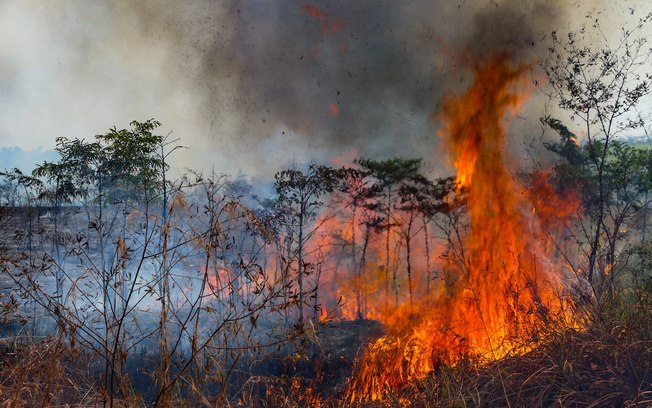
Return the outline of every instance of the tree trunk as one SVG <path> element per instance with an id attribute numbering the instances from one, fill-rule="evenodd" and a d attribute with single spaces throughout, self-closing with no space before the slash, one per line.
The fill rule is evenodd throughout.
<path id="1" fill-rule="evenodd" d="M 356 251 L 356 217 L 357 207 L 354 203 L 351 224 L 352 232 L 351 247 L 352 267 L 354 271 L 354 278 L 355 282 L 354 287 L 356 306 L 356 319 L 360 320 L 362 319 L 361 308 L 361 286 L 362 282 L 361 279 L 360 270 L 357 266 Z"/>
<path id="2" fill-rule="evenodd" d="M 432 277 L 431 273 L 430 256 L 429 237 L 428 226 L 427 220 L 425 216 L 422 217 L 423 222 L 424 234 L 425 247 L 426 265 L 426 280 L 427 278 L 426 285 L 426 299 L 429 295 Z"/>
<path id="3" fill-rule="evenodd" d="M 299 318 L 298 322 L 301 326 L 303 323 L 304 318 L 303 307 L 304 296 L 303 285 L 303 221 L 304 211 L 302 204 L 301 209 L 299 216 L 298 243 L 298 256 L 297 254 L 298 262 L 298 279 L 299 291 L 298 295 L 299 305 Z"/>
<path id="4" fill-rule="evenodd" d="M 411 232 L 413 221 L 413 216 L 411 213 L 408 222 L 406 237 L 406 259 L 407 265 L 408 285 L 409 289 L 410 305 L 414 304 L 413 303 L 413 290 L 411 274 Z M 398 306 L 398 297 L 397 299 L 397 308 Z"/>
<path id="5" fill-rule="evenodd" d="M 641 245 L 645 245 L 646 241 L 646 231 L 647 227 L 648 209 L 649 205 L 648 198 L 648 192 L 646 189 L 645 194 L 645 199 L 643 209 L 643 223 L 642 228 Z"/>
<path id="6" fill-rule="evenodd" d="M 390 188 L 387 197 L 386 222 L 386 237 L 385 260 L 385 299 L 386 311 L 390 310 L 389 309 L 389 292 L 390 282 L 389 278 L 390 262 L 390 217 L 391 195 L 391 186 Z"/>
<path id="7" fill-rule="evenodd" d="M 165 407 L 169 407 L 171 403 L 170 392 L 169 386 L 171 381 L 170 376 L 170 360 L 167 327 L 167 302 L 169 294 L 169 282 L 167 278 L 167 271 L 166 267 L 167 259 L 167 248 L 169 228 L 169 224 L 165 221 L 163 233 L 163 242 L 161 266 L 162 280 L 161 304 L 160 325 L 160 346 L 159 350 L 161 359 L 160 378 L 159 376 L 160 386 L 160 406 Z"/>
<path id="8" fill-rule="evenodd" d="M 371 227 L 368 225 L 366 225 L 363 244 L 360 261 L 359 270 L 359 276 L 362 277 L 366 275 L 366 255 L 368 247 L 369 240 Z M 367 298 L 367 293 L 366 289 L 362 284 L 362 279 L 361 282 L 361 301 L 362 305 L 361 318 L 366 319 L 368 311 Z"/>

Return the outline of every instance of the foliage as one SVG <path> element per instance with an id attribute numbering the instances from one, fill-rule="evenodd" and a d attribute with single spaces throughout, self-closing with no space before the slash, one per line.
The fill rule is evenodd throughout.
<path id="1" fill-rule="evenodd" d="M 96 136 L 97 141 L 103 144 L 106 160 L 102 165 L 106 174 L 106 184 L 105 191 L 110 191 L 110 195 L 116 199 L 127 199 L 150 198 L 159 195 L 162 189 L 161 174 L 166 170 L 163 160 L 157 153 L 158 148 L 163 144 L 165 138 L 151 133 L 162 124 L 155 120 L 151 119 L 145 122 L 132 121 L 130 130 L 111 128 L 108 133 Z"/>
<path id="2" fill-rule="evenodd" d="M 33 172 L 34 177 L 41 177 L 54 184 L 54 189 L 50 192 L 45 192 L 44 196 L 49 198 L 53 201 L 57 200 L 63 202 L 70 201 L 74 199 L 87 198 L 90 193 L 89 189 L 95 185 L 97 177 L 97 169 L 104 160 L 102 146 L 97 142 L 91 143 L 78 139 L 70 140 L 59 136 L 56 141 L 55 151 L 61 156 L 59 162 L 45 162 L 37 167 Z"/>
<path id="3" fill-rule="evenodd" d="M 548 117 L 543 119 L 545 123 L 560 133 L 560 141 L 546 146 L 549 150 L 558 154 L 560 159 L 554 168 L 551 179 L 558 192 L 580 191 L 583 207 L 588 220 L 600 231 L 600 237 L 594 255 L 595 262 L 603 268 L 597 280 L 593 280 L 596 288 L 601 287 L 600 291 L 605 289 L 605 279 L 609 276 L 610 286 L 626 265 L 627 259 L 627 249 L 637 236 L 644 241 L 649 200 L 648 196 L 652 174 L 652 149 L 635 147 L 625 142 L 614 140 L 605 148 L 604 143 L 595 140 L 593 144 L 579 144 L 573 134 L 557 120 Z M 604 159 L 599 169 L 592 158 L 597 153 L 604 154 Z M 596 232 L 589 227 L 583 227 L 581 233 L 589 239 Z M 587 253 L 592 253 L 593 243 L 589 240 Z"/>
<path id="4" fill-rule="evenodd" d="M 58 162 L 44 162 L 33 171 L 34 177 L 41 177 L 53 184 L 52 189 L 43 192 L 42 197 L 48 198 L 53 202 L 65 202 L 77 199 L 95 198 L 107 202 L 127 200 L 142 200 L 148 197 L 155 197 L 161 190 L 161 173 L 166 170 L 163 160 L 157 153 L 157 149 L 162 145 L 164 138 L 153 134 L 154 129 L 160 126 L 160 122 L 151 119 L 144 122 L 133 121 L 129 130 L 112 128 L 105 134 L 97 135 L 94 142 L 88 142 L 84 140 L 61 137 L 57 138 L 55 151 L 61 156 Z"/>
<path id="5" fill-rule="evenodd" d="M 550 96 L 555 98 L 560 108 L 567 111 L 573 120 L 580 120 L 587 143 L 583 149 L 573 146 L 577 140 L 573 133 L 557 119 L 546 118 L 542 121 L 560 134 L 561 142 L 548 147 L 565 157 L 566 163 L 555 168 L 558 183 L 569 185 L 580 180 L 589 223 L 582 225 L 587 262 L 583 269 L 597 296 L 610 289 L 617 261 L 618 244 L 621 240 L 621 227 L 640 205 L 641 190 L 634 184 L 645 185 L 646 181 L 640 170 L 646 153 L 629 149 L 615 140 L 623 131 L 642 128 L 645 123 L 644 118 L 637 112 L 637 107 L 652 90 L 652 76 L 648 64 L 650 56 L 646 38 L 641 32 L 652 20 L 652 14 L 648 14 L 630 29 L 623 29 L 617 43 L 611 45 L 602 33 L 599 19 L 590 15 L 592 29 L 582 28 L 577 32 L 570 32 L 565 40 L 560 39 L 556 32 L 552 33 L 552 44 L 542 66 L 548 76 Z M 592 34 L 601 36 L 603 40 L 586 46 L 586 37 Z M 625 176 L 630 170 L 635 180 Z"/>
<path id="6" fill-rule="evenodd" d="M 643 125 L 642 118 L 631 117 L 632 111 L 651 90 L 651 73 L 647 71 L 647 62 L 650 56 L 646 37 L 640 34 L 642 30 L 652 19 L 652 14 L 648 14 L 631 27 L 623 30 L 620 39 L 612 46 L 607 39 L 602 37 L 603 41 L 589 45 L 583 45 L 588 35 L 602 35 L 599 18 L 591 17 L 590 23 L 593 30 L 583 27 L 577 32 L 570 32 L 565 40 L 560 39 L 555 31 L 551 34 L 553 42 L 548 55 L 542 63 L 552 89 L 552 95 L 558 99 L 559 106 L 584 123 L 589 140 L 602 137 L 608 140 L 628 128 L 637 128 Z"/>

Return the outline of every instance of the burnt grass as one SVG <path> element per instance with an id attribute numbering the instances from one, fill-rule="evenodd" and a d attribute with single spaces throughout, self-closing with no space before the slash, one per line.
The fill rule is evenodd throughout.
<path id="1" fill-rule="evenodd" d="M 263 359 L 250 360 L 246 358 L 237 363 L 229 382 L 228 399 L 232 401 L 248 401 L 251 405 L 268 404 L 276 405 L 275 400 L 279 397 L 298 403 L 305 402 L 305 391 L 309 389 L 311 394 L 322 401 L 341 401 L 357 357 L 367 343 L 374 341 L 385 333 L 383 326 L 378 322 L 370 320 L 359 320 L 355 321 L 338 321 L 319 325 L 315 334 L 298 339 L 292 344 L 267 354 Z M 152 374 L 157 369 L 159 362 L 158 354 L 145 351 L 151 347 L 144 347 L 143 351 L 135 353 L 127 360 L 126 369 L 135 392 L 147 404 L 154 403 L 156 395 L 156 383 Z M 222 387 L 221 383 L 208 381 L 205 385 L 204 394 L 215 398 Z M 174 367 L 180 366 L 182 362 L 172 361 L 172 377 L 176 374 Z M 270 389 L 275 395 L 270 396 Z"/>
<path id="2" fill-rule="evenodd" d="M 317 341 L 306 344 L 304 349 L 297 353 L 287 354 L 279 353 L 267 360 L 259 363 L 254 370 L 253 375 L 273 376 L 279 378 L 300 379 L 302 389 L 310 388 L 313 394 L 323 400 L 337 401 L 343 398 L 343 394 L 346 390 L 347 382 L 353 370 L 355 361 L 360 354 L 365 345 L 375 340 L 385 334 L 384 328 L 379 322 L 371 320 L 357 320 L 332 322 L 320 327 L 317 334 Z"/>
<path id="3" fill-rule="evenodd" d="M 382 325 L 376 321 L 360 320 L 356 321 L 337 321 L 318 326 L 315 335 L 307 336 L 292 346 L 274 351 L 261 360 L 253 361 L 240 361 L 229 382 L 228 399 L 245 406 L 302 406 L 314 400 L 336 404 L 342 401 L 348 380 L 353 370 L 356 357 L 365 344 L 385 334 Z M 16 336 L 13 341 L 6 341 L 9 337 L 0 342 L 0 401 L 7 403 L 13 400 L 30 405 L 30 401 L 48 405 L 72 404 L 76 406 L 95 406 L 102 403 L 101 382 L 101 368 L 93 355 L 72 348 L 59 338 L 52 336 L 21 341 Z M 116 401 L 117 406 L 153 406 L 157 395 L 155 373 L 160 363 L 159 355 L 154 344 L 149 344 L 129 354 L 125 362 L 125 373 L 128 377 L 134 394 L 129 400 Z M 202 392 L 208 397 L 215 397 L 223 386 L 218 382 L 207 381 Z M 172 378 L 183 362 L 172 361 Z M 17 334 L 13 331 L 5 331 L 5 335 Z"/>
<path id="4" fill-rule="evenodd" d="M 429 377 L 410 382 L 384 400 L 357 404 L 363 407 L 407 406 L 418 407 L 492 407 L 501 406 L 524 407 L 652 407 L 652 304 L 650 294 L 646 293 L 634 303 L 611 305 L 593 315 L 594 319 L 585 330 L 565 329 L 548 333 L 549 337 L 527 354 L 509 356 L 494 362 L 483 362 L 470 356 L 453 366 L 439 366 Z M 294 407 L 314 406 L 331 407 L 352 406 L 345 399 L 346 389 L 365 345 L 385 334 L 383 326 L 377 321 L 360 320 L 333 322 L 319 327 L 316 339 L 308 340 L 294 348 L 281 350 L 248 367 L 249 371 L 231 385 L 230 399 L 245 406 Z"/>

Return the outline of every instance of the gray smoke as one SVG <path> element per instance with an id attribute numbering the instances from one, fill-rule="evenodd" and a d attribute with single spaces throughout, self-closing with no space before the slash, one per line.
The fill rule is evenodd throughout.
<path id="1" fill-rule="evenodd" d="M 436 126 L 430 119 L 443 93 L 469 80 L 457 58 L 464 53 L 478 59 L 497 51 L 509 52 L 520 62 L 535 62 L 540 39 L 551 30 L 560 11 L 559 2 L 487 2 L 481 5 L 464 2 L 331 1 L 321 0 L 308 3 L 293 1 L 266 2 L 254 1 L 221 2 L 219 6 L 208 3 L 198 6 L 141 8 L 139 12 L 148 29 L 174 43 L 171 62 L 187 80 L 200 100 L 200 119 L 209 125 L 217 143 L 233 138 L 244 160 L 278 149 L 287 153 L 295 148 L 300 160 L 316 159 L 303 156 L 302 149 L 327 155 L 336 155 L 350 150 L 371 156 L 417 155 L 434 151 Z"/>
<path id="2" fill-rule="evenodd" d="M 112 60 L 113 78 L 130 77 L 132 82 L 106 81 L 106 94 L 121 102 L 102 110 L 110 125 L 126 126 L 125 120 L 142 119 L 142 113 L 160 120 L 192 149 L 179 161 L 184 165 L 234 172 L 240 169 L 251 174 L 267 174 L 295 161 L 328 161 L 331 157 L 363 155 L 378 158 L 400 155 L 430 157 L 436 155 L 436 127 L 432 117 L 443 94 L 467 85 L 470 77 L 459 56 L 481 58 L 495 51 L 509 52 L 520 62 L 533 62 L 546 44 L 542 39 L 557 26 L 564 0 L 509 1 L 437 1 L 351 0 L 282 1 L 232 0 L 179 2 L 175 0 L 97 2 L 61 0 L 62 6 L 51 10 L 50 22 L 67 32 L 61 52 L 69 56 L 73 70 L 60 76 L 70 86 L 85 87 L 84 77 L 102 70 L 102 60 L 116 55 L 120 64 Z M 92 106 L 89 93 L 79 95 L 81 106 Z M 61 113 L 61 121 L 83 120 Z M 101 87 L 102 77 L 91 84 L 90 89 Z M 149 97 L 142 97 L 142 89 L 152 89 Z"/>

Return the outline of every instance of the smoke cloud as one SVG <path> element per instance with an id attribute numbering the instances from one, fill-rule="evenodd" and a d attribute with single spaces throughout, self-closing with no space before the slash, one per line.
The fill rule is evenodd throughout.
<path id="1" fill-rule="evenodd" d="M 460 56 L 478 59 L 494 51 L 510 52 L 519 62 L 533 62 L 546 45 L 545 36 L 558 26 L 565 13 L 562 0 L 515 1 L 421 1 L 399 2 L 391 0 L 331 1 L 327 0 L 262 2 L 253 0 L 235 1 L 113 1 L 61 0 L 44 2 L 33 0 L 28 4 L 7 2 L 0 7 L 10 18 L 27 17 L 34 21 L 31 36 L 21 44 L 34 48 L 9 51 L 10 46 L 0 48 L 11 55 L 0 65 L 1 105 L 35 106 L 40 125 L 10 127 L 12 113 L 1 113 L 2 132 L 17 141 L 19 132 L 56 136 L 89 137 L 114 125 L 124 127 L 131 121 L 154 117 L 191 149 L 177 157 L 179 165 L 234 173 L 241 170 L 254 175 L 268 175 L 292 161 L 327 161 L 336 156 L 361 155 L 377 158 L 396 156 L 423 156 L 427 161 L 437 153 L 436 123 L 431 119 L 443 94 L 467 85 L 471 77 Z M 21 110 L 18 114 L 26 124 L 35 112 Z M 27 11 L 44 5 L 39 12 Z"/>
<path id="2" fill-rule="evenodd" d="M 195 95 L 199 97 L 201 121 L 208 124 L 218 144 L 226 138 L 235 141 L 236 155 L 265 157 L 269 154 L 283 164 L 288 161 L 287 152 L 294 151 L 299 160 L 337 155 L 350 151 L 373 157 L 398 155 L 412 156 L 435 151 L 435 126 L 430 119 L 443 93 L 468 78 L 460 78 L 459 52 L 478 58 L 498 50 L 535 61 L 538 40 L 553 26 L 560 7 L 550 2 L 533 2 L 529 7 L 517 2 L 487 3 L 483 6 L 452 2 L 338 1 L 294 2 L 268 2 L 244 1 L 169 12 L 147 28 L 155 32 L 174 33 L 168 40 L 175 43 L 173 59 L 182 62 L 179 73 L 188 79 Z M 151 19 L 157 10 L 140 9 L 143 20 Z M 176 30 L 169 30 L 171 21 Z"/>

